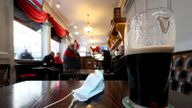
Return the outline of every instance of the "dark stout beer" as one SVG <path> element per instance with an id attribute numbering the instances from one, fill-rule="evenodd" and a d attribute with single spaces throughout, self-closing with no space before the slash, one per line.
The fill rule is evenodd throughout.
<path id="1" fill-rule="evenodd" d="M 169 79 L 170 73 L 170 66 L 172 58 L 173 47 L 149 47 L 151 48 L 132 49 L 133 52 L 128 53 L 126 57 L 126 63 L 128 71 L 130 88 L 130 98 L 133 103 L 146 107 L 150 107 L 155 108 L 153 107 L 159 108 L 163 108 L 167 106 L 168 100 Z"/>

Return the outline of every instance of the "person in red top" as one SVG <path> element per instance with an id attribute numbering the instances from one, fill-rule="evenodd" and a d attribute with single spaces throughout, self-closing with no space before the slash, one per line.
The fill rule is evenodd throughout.
<path id="1" fill-rule="evenodd" d="M 55 60 L 55 64 L 63 64 L 63 60 L 62 62 L 61 57 L 59 51 L 54 58 Z"/>
<path id="2" fill-rule="evenodd" d="M 80 60 L 80 56 L 77 50 L 78 46 L 76 46 L 76 45 L 72 43 L 72 45 L 71 43 L 65 51 L 64 50 L 64 55 L 63 59 L 64 63 L 64 67 L 63 68 L 67 70 L 68 69 L 80 69 L 81 67 Z"/>

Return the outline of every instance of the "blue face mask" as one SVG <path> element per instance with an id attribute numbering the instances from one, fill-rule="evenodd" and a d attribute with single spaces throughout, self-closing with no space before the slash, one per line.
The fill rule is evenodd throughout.
<path id="1" fill-rule="evenodd" d="M 92 73 L 89 75 L 88 76 L 84 82 L 84 83 L 80 88 L 73 90 L 73 96 L 75 100 L 82 101 L 80 102 L 86 101 L 92 97 L 98 94 L 104 90 L 104 82 L 103 73 L 101 71 L 97 71 L 94 73 Z"/>

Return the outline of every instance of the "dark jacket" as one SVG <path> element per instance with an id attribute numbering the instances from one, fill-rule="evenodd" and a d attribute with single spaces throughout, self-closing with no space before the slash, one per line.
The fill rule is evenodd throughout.
<path id="1" fill-rule="evenodd" d="M 47 65 L 45 66 L 54 66 L 55 65 L 55 61 L 53 56 L 50 54 L 46 56 L 43 58 L 43 63 Z"/>
<path id="2" fill-rule="evenodd" d="M 111 56 L 109 51 L 105 50 L 103 52 L 104 59 L 103 60 L 103 66 L 104 70 L 110 70 L 111 64 Z"/>
<path id="3" fill-rule="evenodd" d="M 23 52 L 22 54 L 21 52 L 20 59 L 33 59 L 32 55 L 31 54 L 27 52 Z"/>
<path id="4" fill-rule="evenodd" d="M 69 48 L 67 48 L 64 53 L 64 59 L 63 57 L 64 65 L 64 69 L 80 69 L 81 67 L 80 61 L 80 57 L 79 53 L 75 50 L 73 50 Z"/>

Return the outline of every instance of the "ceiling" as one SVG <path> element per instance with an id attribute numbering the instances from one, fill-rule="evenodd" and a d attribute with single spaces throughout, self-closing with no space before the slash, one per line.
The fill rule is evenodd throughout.
<path id="1" fill-rule="evenodd" d="M 113 18 L 113 9 L 116 7 L 118 7 L 121 1 L 121 0 L 74 0 L 46 0 L 46 1 L 62 19 L 67 24 L 69 29 L 70 35 L 73 39 L 77 39 L 81 45 L 82 46 L 86 46 L 94 44 L 95 45 L 106 45 L 108 40 L 111 22 L 111 21 Z M 91 33 L 86 33 L 84 30 L 85 25 L 86 27 L 87 19 L 87 14 L 90 14 L 89 18 L 90 26 L 94 27 L 93 28 L 93 32 Z M 56 4 L 60 4 L 60 8 L 56 8 Z M 75 25 L 78 28 L 74 28 Z M 78 34 L 75 33 L 78 32 Z"/>

